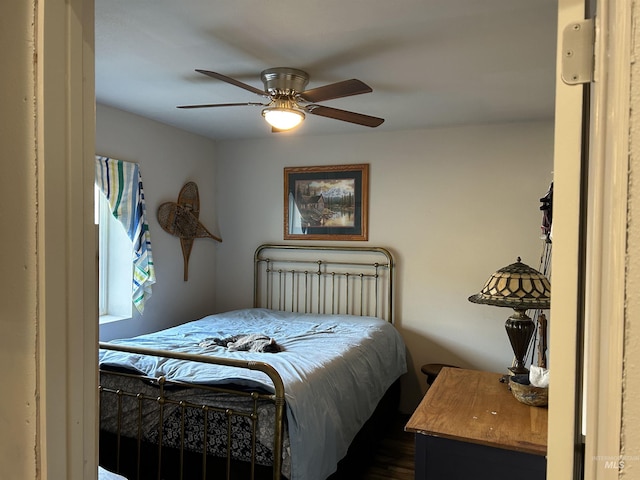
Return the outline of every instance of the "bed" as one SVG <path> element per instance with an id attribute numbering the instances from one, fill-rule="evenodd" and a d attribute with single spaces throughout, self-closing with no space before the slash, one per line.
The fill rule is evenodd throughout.
<path id="1" fill-rule="evenodd" d="M 323 480 L 334 472 L 356 438 L 406 370 L 405 346 L 393 324 L 393 258 L 386 249 L 369 247 L 320 247 L 281 245 L 261 245 L 254 254 L 254 303 L 252 307 L 208 316 L 160 332 L 100 344 L 101 440 L 100 465 L 129 478 L 263 478 L 301 480 Z"/>
<path id="2" fill-rule="evenodd" d="M 101 467 L 98 467 L 98 480 L 127 480 L 126 478 L 108 471 Z"/>

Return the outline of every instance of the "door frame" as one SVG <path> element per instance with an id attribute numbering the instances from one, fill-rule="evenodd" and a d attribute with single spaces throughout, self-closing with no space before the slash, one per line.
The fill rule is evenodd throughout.
<path id="1" fill-rule="evenodd" d="M 556 67 L 556 98 L 554 136 L 554 180 L 552 280 L 552 298 L 550 315 L 549 358 L 553 378 L 562 381 L 552 381 L 549 392 L 547 474 L 547 479 L 573 479 L 579 457 L 576 419 L 579 414 L 580 367 L 578 363 L 581 335 L 580 329 L 584 296 L 582 279 L 584 272 L 583 246 L 585 217 L 583 210 L 583 97 L 586 86 L 565 84 L 561 77 L 563 56 L 562 37 L 565 26 L 585 18 L 585 0 L 558 0 L 558 25 Z"/>
<path id="2" fill-rule="evenodd" d="M 607 460 L 619 458 L 622 414 L 622 386 L 627 205 L 629 90 L 631 47 L 631 3 L 624 0 L 597 0 L 595 22 L 596 39 L 594 81 L 590 84 L 591 97 L 582 99 L 584 87 L 564 84 L 561 79 L 562 31 L 566 25 L 585 18 L 585 2 L 581 0 L 558 0 L 558 40 L 554 166 L 554 239 L 550 351 L 554 382 L 550 391 L 547 479 L 585 478 L 591 480 L 617 479 L 620 471 Z M 592 103 L 588 123 L 583 126 L 579 115 L 584 99 Z M 582 148 L 588 151 L 588 162 L 583 162 Z M 583 130 L 588 133 L 589 143 L 583 143 Z"/>
<path id="3" fill-rule="evenodd" d="M 622 405 L 625 315 L 629 149 L 630 73 L 632 26 L 631 2 L 616 0 L 598 0 L 596 20 L 595 72 L 592 101 L 588 210 L 587 291 L 585 310 L 587 325 L 585 343 L 585 411 L 583 417 L 583 427 L 586 431 L 584 463 L 585 478 L 601 480 L 618 478 L 620 465 L 622 421 Z"/>
<path id="4" fill-rule="evenodd" d="M 97 477 L 97 349 L 98 333 L 95 262 L 95 230 L 93 224 L 93 197 L 95 134 L 94 42 L 94 0 L 46 0 L 37 2 L 34 10 L 36 35 L 34 66 L 36 70 L 35 92 L 36 104 L 36 154 L 38 211 L 36 219 L 37 237 L 37 369 L 38 425 L 36 460 L 39 479 L 83 480 Z"/>

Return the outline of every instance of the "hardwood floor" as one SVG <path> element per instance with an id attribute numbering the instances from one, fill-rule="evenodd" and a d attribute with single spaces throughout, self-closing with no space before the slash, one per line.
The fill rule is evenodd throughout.
<path id="1" fill-rule="evenodd" d="M 329 480 L 414 480 L 414 434 L 404 432 L 404 427 L 410 416 L 400 414 L 390 422 L 389 426 L 378 441 L 372 451 L 358 460 L 356 464 L 340 470 L 329 478 Z"/>
<path id="2" fill-rule="evenodd" d="M 371 462 L 362 473 L 361 479 L 364 480 L 414 480 L 414 435 L 410 433 L 404 432 L 404 427 L 410 417 L 406 415 L 399 416 L 391 424 L 386 435 L 381 440 L 375 451 Z"/>

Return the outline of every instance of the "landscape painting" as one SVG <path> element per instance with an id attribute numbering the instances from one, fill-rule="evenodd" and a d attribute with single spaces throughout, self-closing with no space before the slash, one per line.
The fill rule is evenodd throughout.
<path id="1" fill-rule="evenodd" d="M 352 240 L 367 240 L 368 164 L 311 167 L 285 167 L 285 204 L 284 239 Z"/>

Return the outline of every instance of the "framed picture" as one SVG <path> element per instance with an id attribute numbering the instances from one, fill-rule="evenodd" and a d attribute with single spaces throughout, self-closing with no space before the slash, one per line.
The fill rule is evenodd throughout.
<path id="1" fill-rule="evenodd" d="M 288 167 L 284 169 L 284 239 L 333 240 L 359 240 L 363 241 L 368 239 L 368 164 L 355 164 L 311 167 Z"/>

